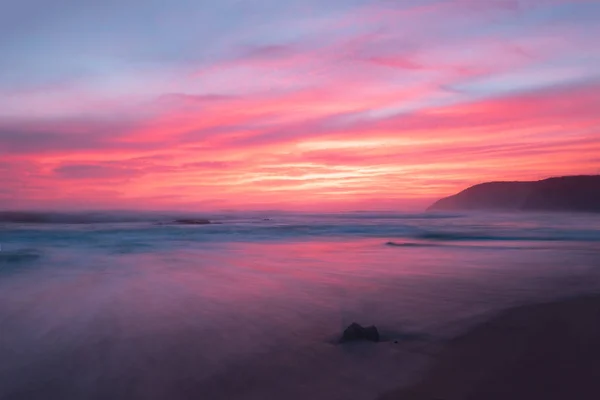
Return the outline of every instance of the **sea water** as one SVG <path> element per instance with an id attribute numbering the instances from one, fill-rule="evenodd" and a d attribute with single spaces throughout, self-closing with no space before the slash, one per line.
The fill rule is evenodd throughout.
<path id="1" fill-rule="evenodd" d="M 170 223 L 176 215 L 122 213 L 52 214 L 24 223 L 5 218 L 0 227 L 0 400 L 170 399 L 370 399 L 417 378 L 431 360 L 437 345 L 505 307 L 600 291 L 600 215 L 583 214 L 464 214 L 338 213 L 229 213 L 186 216 L 214 221 L 212 225 L 178 225 Z M 337 344 L 341 332 L 352 322 L 377 326 L 384 341 L 378 343 Z"/>

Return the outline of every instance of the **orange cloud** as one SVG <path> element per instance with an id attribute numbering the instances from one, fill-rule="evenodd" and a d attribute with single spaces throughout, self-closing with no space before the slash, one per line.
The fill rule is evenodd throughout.
<path id="1" fill-rule="evenodd" d="M 497 1 L 482 8 L 481 2 L 461 1 L 390 11 L 376 7 L 343 17 L 327 37 L 289 44 L 254 46 L 235 56 L 178 70 L 177 79 L 152 83 L 160 92 L 140 99 L 134 96 L 96 102 L 93 90 L 60 91 L 60 97 L 70 101 L 41 112 L 0 114 L 0 170 L 13 177 L 0 191 L 0 207 L 38 206 L 143 208 L 320 207 L 335 208 L 409 206 L 414 207 L 477 182 L 502 179 L 534 179 L 563 174 L 596 173 L 600 171 L 600 87 L 591 62 L 577 62 L 582 55 L 559 39 L 562 34 L 579 39 L 583 33 L 573 24 L 556 33 L 546 26 L 523 37 L 519 28 L 514 32 L 493 33 L 478 25 L 458 32 L 456 26 L 465 21 L 459 9 L 480 15 L 482 25 L 539 7 L 530 2 Z M 27 104 L 52 103 L 52 92 L 39 103 L 39 94 L 21 93 L 18 98 L 23 110 Z M 593 61 L 600 58 L 584 40 L 581 45 Z M 360 20 L 359 28 L 348 22 Z"/>

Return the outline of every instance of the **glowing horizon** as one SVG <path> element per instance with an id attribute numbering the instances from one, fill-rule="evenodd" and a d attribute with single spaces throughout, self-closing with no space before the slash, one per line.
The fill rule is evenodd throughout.
<path id="1" fill-rule="evenodd" d="M 600 35 L 600 4 L 594 1 L 540 0 L 372 1 L 336 0 L 324 5 L 314 0 L 277 3 L 272 0 L 210 2 L 185 0 L 169 6 L 130 0 L 117 7 L 111 0 L 100 6 L 86 1 L 33 15 L 26 5 L 7 6 L 8 18 L 28 24 L 0 26 L 0 36 L 12 43 L 0 57 L 4 72 L 0 76 L 0 169 L 5 179 L 0 191 L 0 209 L 49 208 L 220 209 L 231 208 L 332 209 L 412 209 L 480 182 L 496 180 L 535 180 L 557 175 L 600 174 L 600 51 L 594 38 Z"/>

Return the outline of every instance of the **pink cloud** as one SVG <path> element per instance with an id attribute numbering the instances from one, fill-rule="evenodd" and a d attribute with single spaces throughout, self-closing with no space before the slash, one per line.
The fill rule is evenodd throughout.
<path id="1" fill-rule="evenodd" d="M 413 8 L 371 7 L 339 19 L 323 38 L 316 34 L 303 42 L 248 46 L 239 54 L 201 65 L 189 65 L 176 79 L 153 82 L 162 92 L 138 102 L 127 98 L 97 102 L 94 91 L 60 91 L 68 101 L 53 111 L 0 117 L 0 152 L 5 160 L 0 169 L 12 173 L 18 183 L 7 184 L 0 193 L 0 204 L 13 207 L 17 197 L 29 204 L 82 204 L 120 207 L 142 201 L 148 208 L 171 207 L 222 207 L 278 205 L 295 208 L 316 204 L 325 206 L 367 204 L 374 199 L 384 205 L 407 199 L 411 203 L 447 194 L 474 182 L 501 179 L 533 179 L 551 175 L 598 172 L 600 85 L 589 64 L 573 69 L 564 67 L 585 52 L 599 58 L 588 42 L 573 42 L 582 36 L 577 26 L 543 27 L 524 36 L 526 26 L 515 27 L 515 32 L 489 29 L 480 34 L 472 33 L 498 19 L 509 18 L 560 2 L 498 2 L 441 2 Z M 30 93 L 18 97 L 23 109 L 35 96 Z M 469 25 L 474 14 L 482 17 Z"/>

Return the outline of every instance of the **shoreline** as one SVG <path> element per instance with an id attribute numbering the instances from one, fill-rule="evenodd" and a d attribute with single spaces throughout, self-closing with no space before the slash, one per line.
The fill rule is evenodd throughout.
<path id="1" fill-rule="evenodd" d="M 439 353 L 433 357 L 432 365 L 418 382 L 411 386 L 400 388 L 381 396 L 376 400 L 473 400 L 477 399 L 496 400 L 554 400 L 565 399 L 590 400 L 600 398 L 600 295 L 586 295 L 546 303 L 520 306 L 503 311 L 465 333 L 445 343 Z"/>

